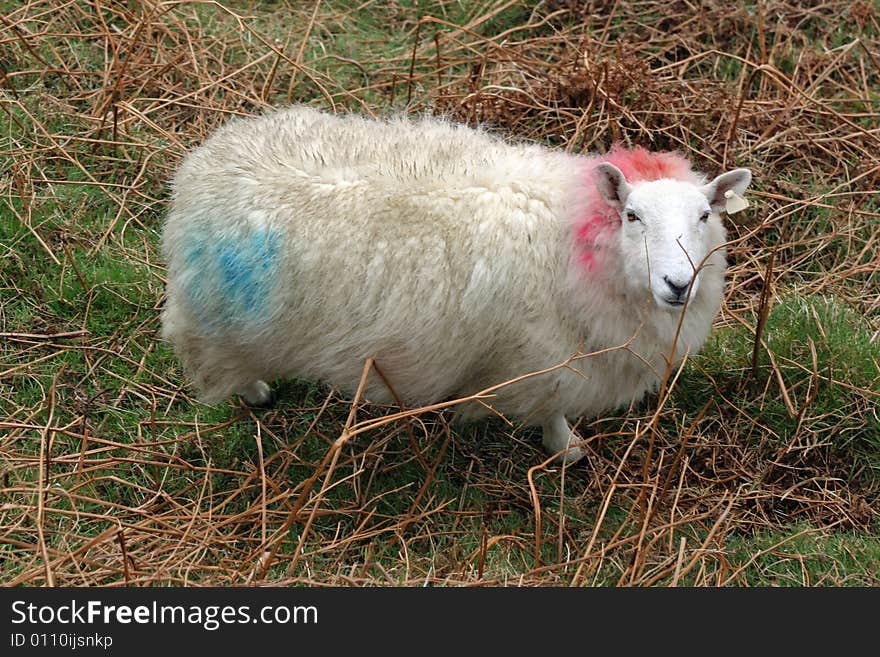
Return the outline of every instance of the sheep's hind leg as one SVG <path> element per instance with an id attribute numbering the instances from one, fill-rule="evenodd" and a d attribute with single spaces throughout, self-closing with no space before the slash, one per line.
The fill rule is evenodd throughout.
<path id="1" fill-rule="evenodd" d="M 581 442 L 580 436 L 572 430 L 562 414 L 557 414 L 543 424 L 543 445 L 546 451 L 551 454 L 561 453 L 555 461 L 560 464 L 573 464 L 582 458 L 585 454 L 584 450 L 576 445 Z"/>
<path id="2" fill-rule="evenodd" d="M 240 388 L 237 392 L 245 401 L 250 407 L 267 408 L 272 407 L 276 402 L 276 394 L 268 384 L 261 380 L 257 380 Z"/>

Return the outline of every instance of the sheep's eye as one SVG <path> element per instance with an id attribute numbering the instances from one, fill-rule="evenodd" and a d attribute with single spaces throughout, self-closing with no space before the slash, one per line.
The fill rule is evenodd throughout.
<path id="1" fill-rule="evenodd" d="M 626 217 L 629 222 L 641 221 L 641 219 L 633 212 L 630 211 L 626 213 Z"/>
<path id="2" fill-rule="evenodd" d="M 709 212 L 704 212 L 700 217 L 700 221 L 704 223 L 708 221 L 710 214 Z"/>

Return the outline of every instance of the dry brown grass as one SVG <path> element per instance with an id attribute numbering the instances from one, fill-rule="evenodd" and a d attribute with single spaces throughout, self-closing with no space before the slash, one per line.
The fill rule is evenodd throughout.
<path id="1" fill-rule="evenodd" d="M 877 561 L 853 570 L 837 552 L 818 568 L 796 547 L 806 535 L 828 540 L 844 529 L 872 539 L 880 509 L 877 460 L 862 452 L 880 448 L 877 372 L 859 379 L 831 346 L 806 338 L 798 349 L 780 349 L 764 325 L 780 297 L 821 295 L 855 315 L 827 315 L 877 339 L 880 328 L 880 201 L 880 13 L 871 2 L 759 2 L 752 11 L 730 2 L 537 2 L 431 3 L 419 14 L 405 3 L 361 3 L 122 2 L 34 1 L 0 4 L 0 107 L 7 122 L 0 140 L 4 221 L 0 323 L 0 578 L 8 585 L 303 584 L 830 584 L 879 583 Z M 731 282 L 717 330 L 746 336 L 747 356 L 698 359 L 645 408 L 581 425 L 589 452 L 586 465 L 564 471 L 552 468 L 519 427 L 500 423 L 458 434 L 443 411 L 368 408 L 314 388 L 289 385 L 287 403 L 267 413 L 205 409 L 192 401 L 166 349 L 155 338 L 164 275 L 155 249 L 169 175 L 183 153 L 228 117 L 296 100 L 378 114 L 403 104 L 577 152 L 605 149 L 614 141 L 681 150 L 708 172 L 748 165 L 756 174 L 753 208 L 731 222 Z M 400 47 L 338 39 L 372 12 Z M 800 564 L 791 578 L 754 568 L 769 558 Z M 810 328 L 824 338 L 833 328 L 809 306 Z M 819 403 L 826 391 L 847 404 L 836 409 Z M 679 390 L 705 392 L 698 404 Z"/>

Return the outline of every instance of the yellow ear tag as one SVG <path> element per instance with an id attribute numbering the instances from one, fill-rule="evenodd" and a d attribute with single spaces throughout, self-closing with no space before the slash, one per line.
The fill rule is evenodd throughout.
<path id="1" fill-rule="evenodd" d="M 741 211 L 750 206 L 748 200 L 740 196 L 734 190 L 727 190 L 724 194 L 726 201 L 726 212 L 730 215 Z"/>

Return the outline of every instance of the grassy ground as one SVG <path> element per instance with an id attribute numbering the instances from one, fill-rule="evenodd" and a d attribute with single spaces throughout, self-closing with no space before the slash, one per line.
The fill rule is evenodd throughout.
<path id="1" fill-rule="evenodd" d="M 872 2 L 602 2 L 501 0 L 396 2 L 114 2 L 0 1 L 0 582 L 29 585 L 289 584 L 880 585 L 880 127 L 880 13 Z M 706 350 L 689 361 L 666 395 L 579 426 L 590 450 L 584 462 L 564 471 L 548 466 L 532 431 L 499 421 L 455 430 L 444 413 L 414 412 L 407 421 L 376 422 L 397 409 L 358 406 L 311 382 L 284 382 L 279 407 L 255 413 L 235 401 L 210 408 L 193 400 L 170 349 L 156 337 L 164 283 L 157 247 L 170 174 L 184 152 L 229 117 L 291 101 L 375 114 L 397 111 L 434 112 L 575 152 L 605 149 L 614 141 L 681 150 L 711 175 L 734 166 L 749 166 L 756 174 L 751 208 L 729 221 L 731 270 L 725 306 Z M 331 463 L 330 448 L 346 427 L 358 434 Z"/>

